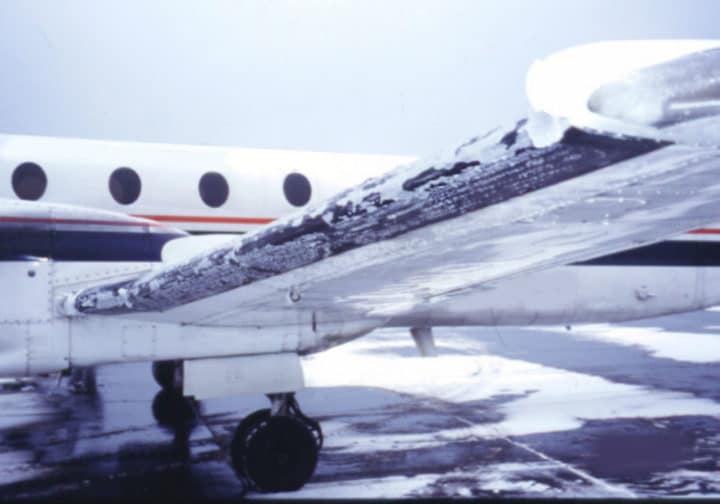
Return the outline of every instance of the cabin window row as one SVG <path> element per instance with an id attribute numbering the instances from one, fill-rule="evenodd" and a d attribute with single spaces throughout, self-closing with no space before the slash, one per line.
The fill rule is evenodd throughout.
<path id="1" fill-rule="evenodd" d="M 12 175 L 12 188 L 19 199 L 35 201 L 40 199 L 46 191 L 48 180 L 44 171 L 41 166 L 33 162 L 24 162 L 16 167 Z M 109 178 L 108 185 L 110 194 L 117 203 L 127 205 L 134 203 L 140 197 L 142 186 L 141 178 L 136 171 L 128 167 L 121 167 L 114 170 Z M 198 184 L 199 196 L 206 205 L 213 208 L 220 207 L 228 200 L 230 188 L 226 179 L 223 175 L 217 172 L 208 172 L 201 177 Z M 310 199 L 312 190 L 309 180 L 303 175 L 299 173 L 291 173 L 285 177 L 283 184 L 283 190 L 286 200 L 293 206 L 300 207 L 306 204 Z"/>

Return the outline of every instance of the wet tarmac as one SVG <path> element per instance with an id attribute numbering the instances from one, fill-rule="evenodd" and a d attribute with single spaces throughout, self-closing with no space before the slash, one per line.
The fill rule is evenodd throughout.
<path id="1" fill-rule="evenodd" d="M 526 329 L 436 328 L 439 358 L 420 358 L 408 333 L 398 330 L 383 330 L 304 361 L 309 388 L 297 394 L 304 413 L 321 421 L 326 441 L 313 479 L 299 492 L 271 495 L 285 498 L 494 496 L 551 497 L 720 496 L 720 311 L 713 310 L 628 324 Z M 245 415 L 268 404 L 263 396 L 248 396 L 196 402 L 191 421 L 178 428 L 157 423 L 166 414 L 148 363 L 105 366 L 96 369 L 96 391 L 73 391 L 66 379 L 50 376 L 34 382 L 6 383 L 0 391 L 0 500 L 47 497 L 77 500 L 107 498 L 265 498 L 269 496 L 245 491 L 230 466 L 227 448 L 238 421 Z"/>

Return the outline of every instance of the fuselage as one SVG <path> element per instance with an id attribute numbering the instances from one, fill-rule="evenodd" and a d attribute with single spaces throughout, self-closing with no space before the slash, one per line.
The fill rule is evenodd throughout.
<path id="1" fill-rule="evenodd" d="M 144 217 L 168 227 L 137 234 L 137 227 L 112 225 L 91 219 L 45 216 L 47 222 L 29 217 L 18 235 L 18 216 L 0 222 L 6 243 L 2 257 L 5 262 L 19 260 L 18 251 L 33 257 L 48 257 L 55 260 L 55 281 L 58 292 L 113 279 L 119 280 L 152 268 L 168 250 L 167 244 L 183 237 L 179 230 L 194 234 L 234 234 L 251 232 L 280 217 L 318 202 L 346 188 L 413 160 L 410 156 L 382 156 L 175 145 L 6 135 L 0 136 L 0 165 L 7 176 L 0 188 L 0 198 L 68 204 Z M 720 264 L 720 223 L 660 242 L 591 260 L 513 279 L 409 312 L 390 321 L 391 325 L 527 325 L 629 320 L 698 309 L 720 303 L 720 282 L 715 278 Z M 36 235 L 46 233 L 51 225 L 53 240 L 38 240 Z"/>
<path id="2" fill-rule="evenodd" d="M 312 204 L 338 192 L 414 159 L 408 156 L 353 154 L 124 142 L 12 135 L 0 135 L 0 169 L 7 175 L 4 183 L 0 184 L 0 198 L 17 199 L 69 204 L 145 217 L 193 233 L 242 233 L 255 230 L 283 215 Z"/>

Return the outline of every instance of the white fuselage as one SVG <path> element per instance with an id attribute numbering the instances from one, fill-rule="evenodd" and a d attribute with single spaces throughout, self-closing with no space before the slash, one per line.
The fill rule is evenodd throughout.
<path id="1" fill-rule="evenodd" d="M 15 169 L 25 162 L 40 166 L 46 177 L 46 186 L 38 201 L 71 204 L 149 218 L 192 233 L 248 233 L 275 219 L 307 205 L 311 205 L 368 178 L 378 176 L 398 165 L 413 161 L 412 157 L 360 155 L 102 141 L 10 135 L 0 135 L 0 168 L 9 175 L 0 187 L 0 198 L 19 199 L 11 179 Z M 437 325 L 526 325 L 628 320 L 699 309 L 720 303 L 720 235 L 715 231 L 720 225 L 677 237 L 633 257 L 588 264 L 566 266 L 508 280 L 392 319 L 391 324 L 404 326 Z M 152 262 L 128 262 L 58 262 L 52 267 L 55 295 L 83 286 L 126 278 L 151 268 Z M 110 192 L 110 175 L 119 167 L 132 168 L 142 184 L 136 200 L 128 204 L 119 203 Z M 228 190 L 225 201 L 215 208 L 204 203 L 199 185 L 204 173 L 219 173 L 226 181 Z M 302 174 L 311 187 L 309 199 L 300 206 L 290 204 L 285 187 L 289 174 Z"/>
<path id="2" fill-rule="evenodd" d="M 413 157 L 255 149 L 105 141 L 12 135 L 0 135 L 0 169 L 8 176 L 0 185 L 0 198 L 17 199 L 11 179 L 15 169 L 23 163 L 34 163 L 41 167 L 47 178 L 46 188 L 39 201 L 70 204 L 146 217 L 194 233 L 237 233 L 255 230 L 283 215 L 316 202 L 374 176 L 379 176 L 398 165 L 412 161 Z M 120 167 L 133 169 L 140 181 L 140 191 L 136 200 L 128 204 L 118 203 L 112 195 L 109 187 L 111 174 Z M 215 208 L 203 202 L 199 187 L 202 176 L 209 173 L 217 173 L 226 180 L 228 192 L 226 201 Z M 289 174 L 299 174 L 307 179 L 311 189 L 308 202 L 296 207 L 289 202 L 283 189 Z"/>

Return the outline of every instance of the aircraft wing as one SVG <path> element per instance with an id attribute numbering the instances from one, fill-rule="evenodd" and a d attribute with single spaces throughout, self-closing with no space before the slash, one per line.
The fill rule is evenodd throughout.
<path id="1" fill-rule="evenodd" d="M 561 117 L 536 112 L 527 121 L 474 138 L 441 157 L 418 161 L 344 192 L 315 207 L 280 220 L 258 232 L 192 258 L 168 264 L 135 280 L 83 290 L 65 298 L 64 307 L 66 314 L 111 315 L 188 324 L 230 326 L 292 323 L 302 319 L 315 321 L 382 320 L 412 312 L 416 308 L 476 288 L 487 289 L 509 277 L 585 260 L 658 241 L 716 221 L 720 212 L 720 151 L 715 141 L 693 142 L 691 115 L 677 118 L 682 135 L 673 136 L 673 124 L 613 128 L 593 129 L 584 115 L 579 127 Z M 697 76 L 698 60 L 692 56 L 654 67 L 663 79 L 641 73 L 632 77 L 645 86 L 659 82 L 668 92 L 651 98 L 661 106 L 674 102 L 673 88 L 686 95 L 684 67 Z M 700 52 L 704 71 L 694 83 L 693 97 L 717 94 L 720 51 Z M 701 116 L 703 130 L 718 127 L 717 113 Z M 612 86 L 604 95 L 600 112 L 607 109 L 614 92 Z M 628 89 L 622 88 L 622 100 L 627 100 Z M 647 94 L 641 86 L 638 101 Z"/>
<path id="2" fill-rule="evenodd" d="M 534 147 L 525 122 L 515 128 L 469 142 L 447 158 L 415 163 L 338 195 L 313 209 L 283 219 L 254 234 L 191 259 L 172 264 L 130 282 L 87 289 L 67 299 L 75 313 L 118 315 L 147 314 L 141 318 L 207 325 L 243 325 L 295 317 L 298 311 L 338 313 L 338 317 L 385 318 L 407 312 L 420 304 L 433 302 L 468 288 L 486 288 L 509 276 L 588 259 L 659 240 L 715 221 L 720 213 L 720 150 L 679 145 L 653 139 L 609 135 L 570 127 L 559 141 L 545 147 Z"/>

